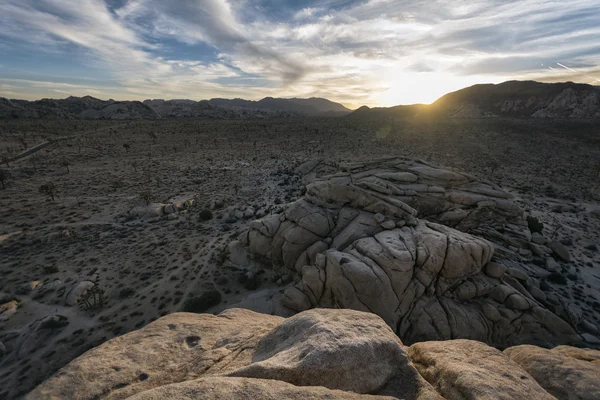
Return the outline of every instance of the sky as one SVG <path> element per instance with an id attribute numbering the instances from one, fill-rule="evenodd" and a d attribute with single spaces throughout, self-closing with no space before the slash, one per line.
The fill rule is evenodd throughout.
<path id="1" fill-rule="evenodd" d="M 24 99 L 57 98 L 89 95 L 103 99 L 140 100 L 151 98 L 176 99 L 244 98 L 255 100 L 265 97 L 323 97 L 340 102 L 351 108 L 432 102 L 445 93 L 478 83 L 499 83 L 507 80 L 572 81 L 600 85 L 600 1 L 596 0 L 456 0 L 450 1 L 382 0 L 55 0 L 0 0 L 0 97 Z"/>

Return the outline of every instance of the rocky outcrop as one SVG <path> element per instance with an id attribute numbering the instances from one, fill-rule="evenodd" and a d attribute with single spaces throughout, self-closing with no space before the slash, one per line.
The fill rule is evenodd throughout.
<path id="1" fill-rule="evenodd" d="M 498 350 L 479 342 L 468 340 L 454 340 L 450 341 L 437 341 L 417 343 L 408 348 L 408 353 L 413 363 L 422 376 L 430 383 L 447 399 L 495 399 L 502 398 L 515 400 L 520 399 L 526 400 L 530 399 L 549 400 L 555 398 L 550 395 L 521 367 Z"/>
<path id="2" fill-rule="evenodd" d="M 432 104 L 432 108 L 442 109 L 451 116 L 473 118 L 495 116 L 543 118 L 595 119 L 600 118 L 600 90 L 594 86 L 569 82 L 565 83 L 548 83 L 511 81 L 495 85 L 477 85 L 447 94 Z M 470 113 L 464 114 L 468 108 Z"/>
<path id="3" fill-rule="evenodd" d="M 559 399 L 584 400 L 600 399 L 600 351 L 576 348 L 568 346 L 559 346 L 553 349 L 546 349 L 528 345 L 522 345 L 506 349 L 504 353 L 512 360 L 533 376 L 544 389 Z"/>
<path id="4" fill-rule="evenodd" d="M 481 399 L 570 399 L 569 395 L 549 393 L 543 383 L 539 382 L 516 362 L 501 352 L 482 343 L 466 340 L 418 343 L 407 349 L 382 319 L 373 314 L 349 310 L 317 309 L 303 312 L 287 319 L 232 308 L 218 315 L 178 313 L 165 316 L 141 329 L 109 341 L 77 358 L 27 395 L 25 399 L 154 399 L 173 398 L 232 399 L 236 398 L 269 399 L 287 398 L 334 399 Z M 573 385 L 584 384 L 587 377 L 572 373 L 567 381 L 557 380 L 553 384 L 565 392 Z M 600 358 L 600 352 L 587 350 L 588 357 Z"/>
<path id="5" fill-rule="evenodd" d="M 499 261 L 531 256 L 532 237 L 522 211 L 501 188 L 459 172 L 443 169 L 421 161 L 393 158 L 335 168 L 313 159 L 297 169 L 305 176 L 307 187 L 305 196 L 287 207 L 284 212 L 251 222 L 249 228 L 229 247 L 238 260 L 241 246 L 251 255 L 266 259 L 297 275 L 297 281 L 286 289 L 281 299 L 283 305 L 297 312 L 316 307 L 356 309 L 376 313 L 407 343 L 429 340 L 472 339 L 501 347 L 525 343 L 547 345 L 577 341 L 579 337 L 571 325 L 548 309 L 547 296 L 539 287 L 539 283 L 514 263 L 508 268 Z M 553 251 L 540 244 L 535 244 L 543 254 Z"/>
<path id="6" fill-rule="evenodd" d="M 27 398 L 36 400 L 56 398 L 84 399 L 99 398 L 121 399 L 131 397 L 149 399 L 172 393 L 185 394 L 183 398 L 193 392 L 199 397 L 225 398 L 226 394 L 249 390 L 267 398 L 274 398 L 275 393 L 289 392 L 299 396 L 317 395 L 356 399 L 356 395 L 335 391 L 340 390 L 357 394 L 378 394 L 411 399 L 440 399 L 439 395 L 420 375 L 411 363 L 401 342 L 379 317 L 374 315 L 350 310 L 311 310 L 288 319 L 256 313 L 240 309 L 229 309 L 218 315 L 178 313 L 164 317 L 140 330 L 111 340 L 76 359 L 30 393 Z M 265 380 L 276 382 L 272 390 Z"/>

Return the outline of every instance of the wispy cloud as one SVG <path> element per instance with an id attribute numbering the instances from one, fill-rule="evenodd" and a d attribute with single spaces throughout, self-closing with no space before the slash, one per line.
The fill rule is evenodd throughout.
<path id="1" fill-rule="evenodd" d="M 176 2 L 157 0 L 130 0 L 121 2 L 119 7 L 96 0 L 5 0 L 0 3 L 0 48 L 5 54 L 25 44 L 39 51 L 29 56 L 38 62 L 26 72 L 43 75 L 45 54 L 70 54 L 77 62 L 106 72 L 111 81 L 80 87 L 47 87 L 21 82 L 10 92 L 30 97 L 55 90 L 89 91 L 117 98 L 166 97 L 208 98 L 216 96 L 258 98 L 264 96 L 323 96 L 355 106 L 363 104 L 382 105 L 433 100 L 444 92 L 475 83 L 530 78 L 548 81 L 569 80 L 598 84 L 600 4 L 593 0 L 572 0 L 567 3 L 550 0 L 470 0 L 417 2 L 405 0 L 326 0 L 308 6 L 306 2 L 262 0 L 180 0 Z M 11 70 L 10 57 L 2 71 Z M 51 81 L 49 74 L 39 81 Z M 9 77 L 18 78 L 19 70 Z M 0 95 L 8 94 L 0 86 Z"/>

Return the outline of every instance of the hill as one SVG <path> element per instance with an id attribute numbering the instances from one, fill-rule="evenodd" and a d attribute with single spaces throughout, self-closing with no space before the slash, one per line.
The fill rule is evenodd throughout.
<path id="1" fill-rule="evenodd" d="M 281 111 L 297 113 L 310 116 L 326 115 L 342 115 L 350 113 L 352 111 L 341 104 L 333 102 L 327 99 L 314 97 L 306 99 L 296 98 L 279 98 L 267 97 L 257 101 L 253 101 L 241 99 L 227 99 L 215 98 L 208 101 L 212 104 L 221 107 L 235 109 L 251 109 L 275 111 Z"/>
<path id="2" fill-rule="evenodd" d="M 141 101 L 128 101 L 102 100 L 90 96 L 80 97 L 71 96 L 65 99 L 43 99 L 35 101 L 16 100 L 0 98 L 0 119 L 79 119 L 102 120 L 149 120 L 167 118 L 226 119 L 247 119 L 284 118 L 308 116 L 334 116 L 347 114 L 352 111 L 342 105 L 322 98 L 294 99 L 265 98 L 259 101 L 252 101 L 240 99 L 217 99 L 196 101 L 192 100 L 169 100 L 157 99 Z"/>
<path id="3" fill-rule="evenodd" d="M 566 119 L 600 119 L 600 87 L 570 82 L 562 83 L 543 83 L 532 81 L 509 81 L 499 84 L 480 84 L 446 94 L 430 105 L 412 105 L 370 109 L 362 107 L 348 116 L 352 118 L 379 117 L 399 117 L 403 118 L 424 116 L 431 117 L 477 118 L 500 117 Z"/>

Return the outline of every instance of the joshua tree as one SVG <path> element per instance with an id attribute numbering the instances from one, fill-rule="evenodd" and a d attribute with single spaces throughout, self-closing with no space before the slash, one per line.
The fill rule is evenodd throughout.
<path id="1" fill-rule="evenodd" d="M 63 158 L 60 164 L 62 166 L 66 168 L 68 174 L 69 173 L 70 173 L 69 165 L 70 167 L 71 163 L 65 158 Z"/>
<path id="2" fill-rule="evenodd" d="M 500 167 L 499 161 L 498 163 L 496 160 L 491 160 L 488 164 L 489 167 L 491 172 L 491 175 L 494 175 L 495 171 Z"/>
<path id="3" fill-rule="evenodd" d="M 21 145 L 23 148 L 23 150 L 26 150 L 27 148 L 27 143 L 24 137 L 19 137 L 18 139 L 21 144 Z"/>
<path id="4" fill-rule="evenodd" d="M 139 198 L 142 200 L 148 205 L 155 200 L 156 197 L 155 194 L 148 190 L 141 193 L 140 192 Z"/>
<path id="5" fill-rule="evenodd" d="M 114 180 L 111 184 L 112 189 L 116 192 L 118 189 L 123 187 L 124 185 L 122 180 L 120 179 Z"/>
<path id="6" fill-rule="evenodd" d="M 80 306 L 84 309 L 89 310 L 98 308 L 102 308 L 105 302 L 105 291 L 99 287 L 99 280 L 97 275 L 94 281 L 94 285 L 81 296 L 77 301 Z"/>
<path id="7" fill-rule="evenodd" d="M 51 198 L 52 201 L 55 201 L 55 197 L 57 196 L 59 191 L 55 184 L 51 182 L 40 186 L 39 191 L 41 193 Z"/>
<path id="8" fill-rule="evenodd" d="M 30 158 L 29 162 L 31 163 L 34 169 L 34 172 L 37 172 L 37 163 L 39 159 L 40 158 L 36 155 L 38 154 L 33 154 Z"/>
<path id="9" fill-rule="evenodd" d="M 76 141 L 76 144 L 78 148 L 78 154 L 81 154 L 81 152 L 83 145 L 83 140 L 80 138 L 79 137 Z"/>
<path id="10" fill-rule="evenodd" d="M 2 184 L 2 188 L 5 189 L 6 187 L 6 181 L 8 180 L 9 176 L 9 172 L 3 169 L 0 169 L 0 181 Z"/>

